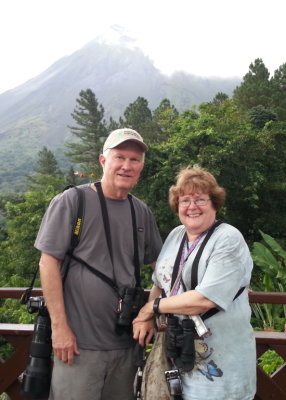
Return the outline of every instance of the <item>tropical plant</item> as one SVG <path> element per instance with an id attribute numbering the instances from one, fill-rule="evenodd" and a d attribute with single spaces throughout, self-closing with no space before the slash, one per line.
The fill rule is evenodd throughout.
<path id="1" fill-rule="evenodd" d="M 278 242 L 270 236 L 260 231 L 260 233 L 263 239 L 263 242 L 254 242 L 252 252 L 252 257 L 255 265 L 254 272 L 254 276 L 252 282 L 252 289 L 268 292 L 286 292 L 286 252 Z M 286 305 L 270 304 L 265 304 L 259 305 L 257 304 L 252 306 L 253 308 L 253 312 L 257 320 L 262 320 L 264 329 L 268 327 L 282 330 L 285 322 L 286 314 Z"/>
<path id="2" fill-rule="evenodd" d="M 272 375 L 280 366 L 284 364 L 284 362 L 283 358 L 279 356 L 276 352 L 272 350 L 268 350 L 260 357 L 258 359 L 258 364 L 264 371 L 267 375 Z"/>

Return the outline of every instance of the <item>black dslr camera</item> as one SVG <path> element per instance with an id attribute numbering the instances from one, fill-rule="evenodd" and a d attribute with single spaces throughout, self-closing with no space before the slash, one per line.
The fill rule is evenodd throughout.
<path id="1" fill-rule="evenodd" d="M 131 332 L 132 322 L 146 302 L 144 296 L 144 289 L 138 287 L 133 288 L 124 288 L 123 293 L 119 302 L 118 311 L 118 316 L 117 320 L 116 329 L 119 334 L 125 332 Z"/>
<path id="2" fill-rule="evenodd" d="M 181 396 L 183 393 L 182 382 L 180 372 L 177 370 L 168 370 L 170 371 L 165 371 L 165 378 L 168 386 L 169 392 L 172 396 Z"/>
<path id="3" fill-rule="evenodd" d="M 32 314 L 38 312 L 38 315 L 35 322 L 33 336 L 30 351 L 30 361 L 28 366 L 23 375 L 22 388 L 22 396 L 29 399 L 44 399 L 48 398 L 50 389 L 52 364 L 51 357 L 52 350 L 51 331 L 51 323 L 48 311 L 43 297 L 39 296 L 40 297 L 31 297 L 27 300 L 28 312 Z"/>

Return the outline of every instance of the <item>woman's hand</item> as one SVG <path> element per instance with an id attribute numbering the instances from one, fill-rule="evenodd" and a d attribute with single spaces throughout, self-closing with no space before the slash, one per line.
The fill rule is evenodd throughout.
<path id="1" fill-rule="evenodd" d="M 143 306 L 140 311 L 136 318 L 134 319 L 133 323 L 139 322 L 143 322 L 153 319 L 154 315 L 153 306 L 154 300 L 150 301 Z"/>

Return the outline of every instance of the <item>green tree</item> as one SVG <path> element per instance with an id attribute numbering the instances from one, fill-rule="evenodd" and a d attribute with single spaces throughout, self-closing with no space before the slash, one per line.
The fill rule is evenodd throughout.
<path id="1" fill-rule="evenodd" d="M 152 117 L 152 113 L 148 106 L 148 101 L 142 97 L 138 97 L 134 102 L 128 105 L 124 112 L 124 119 L 120 118 L 120 124 L 133 129 L 139 132 L 143 136 L 146 143 L 150 145 L 156 143 L 158 134 L 160 134 L 159 128 L 157 124 L 153 121 Z"/>
<path id="2" fill-rule="evenodd" d="M 0 278 L 5 278 L 6 284 L 10 285 L 14 275 L 23 278 L 23 285 L 28 285 L 38 264 L 39 258 L 39 253 L 34 247 L 34 243 L 41 220 L 48 205 L 52 198 L 57 192 L 47 177 L 45 187 L 40 190 L 26 193 L 24 199 L 21 203 L 15 204 L 7 202 L 5 206 L 5 213 L 7 220 L 7 238 L 0 243 Z"/>
<path id="3" fill-rule="evenodd" d="M 177 110 L 174 105 L 172 105 L 169 99 L 165 98 L 161 102 L 157 108 L 153 111 L 153 120 L 158 126 L 159 130 L 158 130 L 160 134 L 158 135 L 157 144 L 161 142 L 166 140 L 168 137 L 171 126 L 174 122 L 178 116 L 179 114 Z"/>
<path id="4" fill-rule="evenodd" d="M 274 112 L 278 115 L 278 120 L 286 122 L 286 63 L 283 63 L 278 69 L 274 71 L 274 75 L 271 79 L 271 83 L 273 87 L 272 102 L 272 108 Z"/>
<path id="5" fill-rule="evenodd" d="M 28 177 L 29 185 L 30 190 L 43 188 L 47 185 L 46 179 L 48 178 L 50 182 L 52 182 L 53 187 L 59 191 L 63 190 L 64 182 L 64 178 L 63 174 L 58 165 L 58 163 L 52 151 L 47 149 L 46 147 L 42 147 L 44 148 L 38 152 L 38 156 L 37 165 L 33 174 Z"/>
<path id="6" fill-rule="evenodd" d="M 269 72 L 263 63 L 262 59 L 259 58 L 249 65 L 249 72 L 243 77 L 243 81 L 240 86 L 235 89 L 233 95 L 233 99 L 240 109 L 246 111 L 256 106 L 261 105 L 266 108 L 271 108 L 271 104 L 272 86 L 269 80 Z"/>
<path id="7" fill-rule="evenodd" d="M 38 156 L 37 167 L 35 170 L 36 173 L 44 175 L 61 175 L 62 173 L 60 169 L 59 168 L 58 163 L 52 151 L 47 149 L 48 148 L 44 146 L 42 150 L 38 152 Z"/>
<path id="8" fill-rule="evenodd" d="M 261 105 L 252 108 L 248 111 L 248 115 L 252 125 L 254 128 L 259 130 L 263 128 L 267 122 L 271 121 L 275 121 L 278 119 L 277 114 L 270 110 L 265 108 Z"/>
<path id="9" fill-rule="evenodd" d="M 227 100 L 229 97 L 228 95 L 222 92 L 218 92 L 213 99 L 213 101 L 211 101 L 215 104 L 218 104 L 223 102 Z"/>
<path id="10" fill-rule="evenodd" d="M 198 113 L 189 110 L 179 115 L 171 129 L 171 134 L 166 142 L 151 148 L 146 159 L 146 165 L 142 173 L 142 177 L 136 190 L 147 203 L 155 213 L 161 232 L 164 238 L 178 222 L 172 212 L 168 210 L 168 190 L 180 168 L 189 165 L 198 164 L 207 169 L 217 177 L 219 184 L 225 188 L 227 193 L 227 199 L 225 207 L 221 211 L 220 217 L 238 228 L 249 243 L 257 239 L 259 229 L 266 230 L 275 237 L 286 237 L 286 222 L 283 218 L 286 213 L 283 198 L 286 194 L 286 164 L 285 124 L 273 121 L 267 122 L 264 128 L 257 134 L 257 130 L 252 127 L 245 113 L 240 111 L 230 98 L 221 103 L 202 103 Z"/>
<path id="11" fill-rule="evenodd" d="M 138 97 L 135 101 L 135 102 L 128 105 L 124 112 L 125 123 L 127 128 L 128 127 L 143 132 L 143 131 L 145 127 L 146 123 L 152 121 L 152 113 L 148 106 L 148 102 L 145 98 L 141 97 Z"/>
<path id="12" fill-rule="evenodd" d="M 98 178 L 101 174 L 101 169 L 98 162 L 98 157 L 102 150 L 103 143 L 107 135 L 107 130 L 104 118 L 104 108 L 98 101 L 95 95 L 91 89 L 83 90 L 79 93 L 79 98 L 76 99 L 76 106 L 73 113 L 71 114 L 77 125 L 69 127 L 71 132 L 78 140 L 65 144 L 69 150 L 66 153 L 67 157 L 72 161 L 80 165 L 82 169 L 82 172 L 88 175 L 92 173 Z"/>

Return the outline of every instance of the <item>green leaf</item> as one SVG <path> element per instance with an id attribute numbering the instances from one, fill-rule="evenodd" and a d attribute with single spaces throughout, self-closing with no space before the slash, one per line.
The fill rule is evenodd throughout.
<path id="1" fill-rule="evenodd" d="M 279 269 L 279 263 L 271 252 L 266 246 L 261 243 L 255 242 L 253 245 L 252 257 L 255 264 L 263 268 L 264 270 L 271 269 L 277 272 Z"/>
<path id="2" fill-rule="evenodd" d="M 276 240 L 269 235 L 264 233 L 260 230 L 259 230 L 264 240 L 269 246 L 273 251 L 283 258 L 285 265 L 286 263 L 286 251 L 278 244 Z"/>

